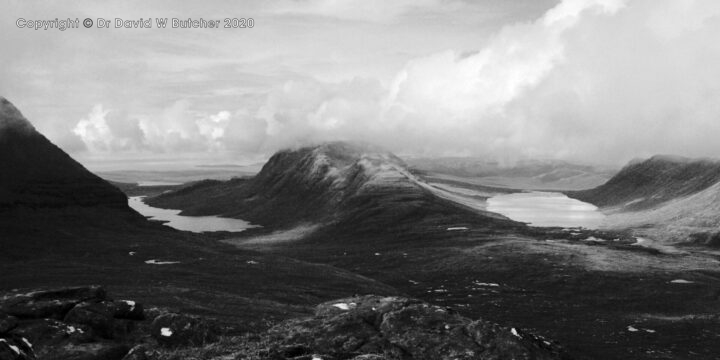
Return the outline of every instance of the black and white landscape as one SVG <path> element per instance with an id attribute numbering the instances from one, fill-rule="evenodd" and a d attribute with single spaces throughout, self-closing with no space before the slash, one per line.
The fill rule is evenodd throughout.
<path id="1" fill-rule="evenodd" d="M 0 360 L 54 359 L 99 360 L 241 359 L 260 360 L 661 359 L 717 359 L 720 352 L 720 73 L 720 3 L 700 0 L 335 1 L 319 0 L 94 3 L 23 2 L 10 0 L 0 14 Z"/>

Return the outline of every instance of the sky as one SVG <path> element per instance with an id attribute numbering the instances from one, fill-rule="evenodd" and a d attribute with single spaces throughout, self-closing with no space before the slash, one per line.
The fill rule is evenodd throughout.
<path id="1" fill-rule="evenodd" d="M 251 163 L 264 160 L 276 150 L 335 140 L 372 142 L 404 156 L 477 156 L 511 163 L 517 159 L 536 158 L 614 165 L 656 154 L 674 154 L 692 157 L 718 157 L 720 151 L 720 2 L 713 0 L 379 0 L 175 1 L 73 2 L 9 0 L 4 3 L 0 19 L 0 94 L 15 104 L 40 132 L 91 169 L 114 164 L 132 169 L 148 162 L 184 164 Z M 156 28 L 155 18 L 219 20 L 222 27 L 226 18 L 253 18 L 253 28 Z M 93 27 L 63 30 L 18 28 L 17 20 L 94 19 Z M 115 28 L 115 20 L 152 20 L 152 28 Z M 111 28 L 97 28 L 98 19 L 109 19 Z"/>

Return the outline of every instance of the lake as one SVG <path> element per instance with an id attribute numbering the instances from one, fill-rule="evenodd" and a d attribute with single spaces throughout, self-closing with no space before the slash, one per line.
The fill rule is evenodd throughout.
<path id="1" fill-rule="evenodd" d="M 605 217 L 594 205 L 570 198 L 563 194 L 554 192 L 542 192 L 534 191 L 528 192 L 498 195 L 487 199 L 487 210 L 502 214 L 513 220 L 528 223 L 532 226 L 545 227 L 581 227 L 589 229 L 595 229 L 599 227 Z"/>
<path id="2" fill-rule="evenodd" d="M 221 231 L 240 232 L 249 228 L 258 227 L 257 225 L 253 225 L 246 221 L 239 219 L 227 218 L 215 216 L 186 216 L 178 215 L 182 210 L 163 209 L 150 206 L 143 202 L 144 196 L 137 196 L 128 198 L 128 205 L 141 214 L 153 220 L 165 221 L 164 225 L 172 227 L 179 230 L 194 232 Z"/>

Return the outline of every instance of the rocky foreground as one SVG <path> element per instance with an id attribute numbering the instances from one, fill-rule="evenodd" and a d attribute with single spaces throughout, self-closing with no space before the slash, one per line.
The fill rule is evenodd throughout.
<path id="1" fill-rule="evenodd" d="M 213 320 L 169 311 L 158 308 L 146 308 L 132 300 L 111 300 L 102 287 L 92 286 L 6 294 L 0 300 L 0 360 L 51 359 L 99 360 L 182 359 L 192 358 L 215 359 L 296 359 L 319 360 L 342 359 L 558 359 L 567 358 L 559 346 L 545 339 L 481 320 L 470 320 L 449 309 L 431 305 L 418 300 L 399 297 L 361 296 L 324 303 L 316 307 L 314 315 L 303 318 L 287 320 L 260 334 L 246 334 L 242 336 L 229 336 Z"/>

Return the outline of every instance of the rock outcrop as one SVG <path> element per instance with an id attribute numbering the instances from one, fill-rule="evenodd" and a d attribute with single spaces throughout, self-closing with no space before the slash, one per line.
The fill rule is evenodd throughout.
<path id="1" fill-rule="evenodd" d="M 217 331 L 211 322 L 204 319 L 159 311 L 152 311 L 160 314 L 154 323 L 147 319 L 142 305 L 134 301 L 109 299 L 103 287 L 91 286 L 36 291 L 25 293 L 11 293 L 0 298 L 0 360 L 50 359 L 105 360 L 122 359 L 127 355 L 137 356 L 145 350 L 157 348 L 162 345 L 173 347 L 184 345 L 200 346 L 217 339 Z M 164 319 L 172 319 L 167 326 L 191 341 L 179 341 L 170 334 L 159 334 L 157 342 L 150 336 L 155 326 L 166 324 Z M 207 329 L 216 330 L 211 335 Z M 134 354 L 129 354 L 131 349 L 135 349 Z"/>
<path id="2" fill-rule="evenodd" d="M 333 301 L 317 306 L 315 316 L 285 321 L 269 331 L 272 346 L 268 356 L 272 359 L 303 359 L 312 355 L 322 359 L 404 359 L 427 360 L 474 359 L 564 359 L 568 357 L 560 346 L 540 337 L 512 328 L 507 328 L 481 320 L 472 320 L 462 316 L 451 310 L 412 299 L 396 297 L 362 296 Z"/>

